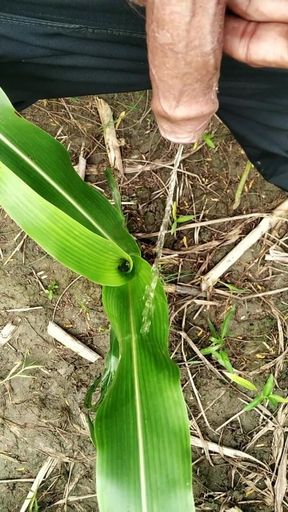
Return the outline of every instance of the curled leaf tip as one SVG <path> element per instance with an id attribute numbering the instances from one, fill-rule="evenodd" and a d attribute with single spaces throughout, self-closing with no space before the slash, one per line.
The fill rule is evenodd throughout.
<path id="1" fill-rule="evenodd" d="M 131 259 L 130 261 L 124 258 L 122 258 L 119 263 L 118 268 L 119 272 L 126 274 L 130 273 L 131 272 L 133 268 L 133 263 Z"/>

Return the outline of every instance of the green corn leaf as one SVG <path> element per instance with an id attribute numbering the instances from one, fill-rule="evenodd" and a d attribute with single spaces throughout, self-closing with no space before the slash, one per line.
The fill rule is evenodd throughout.
<path id="1" fill-rule="evenodd" d="M 93 402 L 93 397 L 96 391 L 99 387 L 102 379 L 102 377 L 97 376 L 87 390 L 84 399 L 84 407 L 90 411 L 90 412 L 94 412 L 96 409 L 95 405 Z"/>
<path id="2" fill-rule="evenodd" d="M 123 272 L 119 270 L 125 261 L 132 269 L 132 260 L 125 252 L 112 241 L 103 238 L 85 227 L 39 195 L 7 167 L 0 163 L 0 204 L 22 229 L 56 259 L 69 268 L 95 282 L 106 285 L 117 286 L 125 284 L 134 272 Z"/>
<path id="3" fill-rule="evenodd" d="M 103 295 L 104 306 L 119 344 L 119 362 L 113 379 L 97 411 L 95 426 L 97 449 L 97 480 L 98 498 L 101 512 L 158 512 L 162 510 L 166 512 L 194 512 L 191 483 L 191 459 L 188 422 L 186 409 L 180 386 L 179 371 L 169 357 L 168 350 L 168 308 L 163 288 L 158 280 L 151 312 L 151 323 L 146 326 L 147 330 L 143 329 L 143 313 L 147 300 L 146 291 L 153 277 L 151 267 L 137 256 L 134 260 L 134 267 L 137 279 L 131 280 L 126 286 L 115 288 L 105 288 Z"/>
<path id="4" fill-rule="evenodd" d="M 109 388 L 113 381 L 119 362 L 119 344 L 114 332 L 111 328 L 110 335 L 110 347 L 109 351 L 106 356 L 105 361 L 105 367 L 104 372 L 97 384 L 92 390 L 91 401 L 92 403 L 92 396 L 98 386 L 100 390 L 100 396 L 97 402 L 93 407 L 94 412 L 96 412 L 98 407 L 105 396 Z M 89 388 L 87 393 L 89 394 Z M 87 395 L 86 393 L 86 398 L 88 398 Z"/>
<path id="5" fill-rule="evenodd" d="M 93 445 L 96 450 L 96 438 L 95 433 L 94 422 L 91 418 L 90 413 L 86 413 L 86 418 L 89 431 L 90 435 L 90 438 Z"/>
<path id="6" fill-rule="evenodd" d="M 95 414 L 100 404 L 104 398 L 114 377 L 119 361 L 119 344 L 114 332 L 111 328 L 110 337 L 110 348 L 105 359 L 105 367 L 103 375 L 99 377 L 97 377 L 87 390 L 84 400 L 84 406 L 88 411 L 86 415 L 91 439 L 94 446 L 97 450 L 96 440 L 95 421 Z M 93 397 L 97 390 L 99 390 L 100 395 L 93 404 Z"/>
<path id="7" fill-rule="evenodd" d="M 272 374 L 271 374 L 267 380 L 263 388 L 262 393 L 263 397 L 267 398 L 272 394 L 274 386 L 274 378 Z"/>
<path id="8" fill-rule="evenodd" d="M 91 417 L 97 408 L 97 401 L 95 405 L 93 402 L 93 397 L 96 391 L 100 386 L 100 385 L 102 378 L 98 376 L 94 381 L 89 387 L 87 390 L 84 400 L 84 407 L 87 409 L 86 416 L 88 426 L 92 443 L 96 450 L 96 439 L 94 426 L 94 422 Z"/>
<path id="9" fill-rule="evenodd" d="M 104 285 L 104 304 L 112 325 L 111 349 L 106 361 L 105 373 L 99 384 L 101 396 L 96 408 L 92 403 L 92 397 L 98 382 L 87 391 L 86 404 L 93 414 L 96 409 L 96 422 L 87 417 L 93 443 L 97 446 L 97 477 L 100 512 L 157 512 L 162 509 L 166 511 L 194 512 L 191 479 L 191 459 L 188 417 L 180 385 L 179 371 L 168 355 L 168 309 L 163 287 L 158 280 L 152 307 L 145 331 L 143 327 L 143 312 L 147 303 L 146 289 L 154 278 L 151 267 L 140 258 L 138 245 L 125 228 L 121 215 L 103 196 L 80 180 L 72 167 L 67 153 L 61 144 L 17 114 L 4 93 L 0 89 L 0 204 L 17 223 L 50 254 L 66 266 L 96 282 Z"/>
<path id="10" fill-rule="evenodd" d="M 234 373 L 226 372 L 224 372 L 227 377 L 233 382 L 243 387 L 248 390 L 253 391 L 257 391 L 257 389 L 255 385 L 253 383 L 246 379 L 241 377 L 238 375 Z"/>
<path id="11" fill-rule="evenodd" d="M 258 395 L 257 397 L 244 407 L 244 411 L 248 412 L 249 411 L 253 410 L 255 408 L 264 401 L 262 395 Z"/>
<path id="12" fill-rule="evenodd" d="M 0 161 L 37 194 L 89 230 L 102 237 L 114 243 L 130 254 L 139 254 L 139 249 L 136 242 L 123 225 L 123 219 L 120 213 L 109 202 L 103 195 L 87 184 L 82 181 L 73 168 L 67 152 L 63 146 L 52 137 L 36 126 L 26 120 L 16 112 L 1 88 L 0 89 Z"/>

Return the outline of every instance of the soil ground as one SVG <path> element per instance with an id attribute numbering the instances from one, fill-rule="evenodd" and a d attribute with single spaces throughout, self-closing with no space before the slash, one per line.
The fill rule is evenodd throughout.
<path id="1" fill-rule="evenodd" d="M 247 162 L 246 156 L 227 129 L 216 120 L 209 129 L 209 138 L 195 150 L 190 146 L 178 172 L 177 215 L 195 215 L 195 220 L 200 221 L 231 217 L 229 221 L 196 228 L 186 227 L 175 236 L 167 234 L 161 269 L 168 289 L 171 314 L 171 352 L 181 369 L 183 386 L 191 421 L 191 433 L 205 449 L 193 446 L 194 487 L 198 511 L 280 512 L 288 510 L 288 496 L 284 497 L 277 510 L 276 502 L 285 486 L 287 451 L 284 446 L 287 433 L 287 406 L 263 407 L 243 413 L 243 407 L 254 394 L 228 382 L 219 364 L 208 355 L 201 360 L 194 351 L 209 346 L 208 317 L 219 327 L 229 307 L 235 305 L 236 311 L 226 343 L 226 348 L 233 366 L 260 388 L 270 374 L 274 374 L 278 394 L 288 394 L 287 346 L 288 291 L 276 291 L 287 286 L 288 265 L 264 258 L 274 249 L 287 251 L 286 222 L 267 235 L 236 263 L 209 294 L 200 293 L 201 278 L 242 238 L 258 224 L 260 218 L 248 217 L 233 221 L 235 215 L 269 212 L 285 199 L 285 194 L 267 182 L 254 170 L 250 172 L 238 209 L 233 210 L 236 189 Z M 47 335 L 47 324 L 52 319 L 102 356 L 107 352 L 109 327 L 101 306 L 101 292 L 98 287 L 61 266 L 24 235 L 2 209 L 0 213 L 0 254 L 2 258 L 0 272 L 0 327 L 10 321 L 19 322 L 19 327 L 10 342 L 1 348 L 0 379 L 4 379 L 19 361 L 37 365 L 27 372 L 32 378 L 17 377 L 1 384 L 0 413 L 0 511 L 7 512 L 19 510 L 36 475 L 49 456 L 57 463 L 37 495 L 40 511 L 97 511 L 94 480 L 94 453 L 87 430 L 83 400 L 88 386 L 102 370 L 103 361 L 91 364 L 61 346 Z M 125 179 L 120 182 L 123 206 L 130 229 L 139 240 L 144 255 L 148 261 L 153 262 L 155 245 L 165 206 L 168 180 L 176 148 L 161 138 L 149 109 L 149 95 L 145 93 L 105 96 L 113 110 L 125 168 Z M 25 112 L 25 116 L 58 138 L 69 150 L 73 164 L 77 163 L 82 143 L 87 161 L 86 180 L 109 194 L 104 175 L 108 160 L 94 97 L 39 102 Z M 184 330 L 192 344 L 180 335 Z M 264 294 L 276 289 L 273 295 Z"/>

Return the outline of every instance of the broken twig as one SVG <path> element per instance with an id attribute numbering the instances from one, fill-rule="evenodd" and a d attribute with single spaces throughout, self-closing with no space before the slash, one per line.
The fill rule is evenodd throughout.
<path id="1" fill-rule="evenodd" d="M 231 448 L 226 447 L 210 441 L 202 440 L 194 436 L 191 436 L 191 442 L 192 446 L 200 448 L 204 450 L 206 446 L 210 452 L 218 454 L 223 457 L 235 458 L 239 458 L 244 460 L 248 460 L 252 463 L 266 467 L 265 464 L 258 459 L 244 452 Z"/>
<path id="2" fill-rule="evenodd" d="M 32 510 L 33 500 L 35 500 L 38 490 L 43 480 L 48 477 L 53 470 L 57 463 L 57 459 L 51 458 L 53 457 L 48 457 L 46 461 L 39 471 L 34 481 L 20 510 L 20 512 L 25 512 L 28 508 Z"/>
<path id="3" fill-rule="evenodd" d="M 84 182 L 85 178 L 87 163 L 86 159 L 84 156 L 84 150 L 85 146 L 84 143 L 82 143 L 78 161 L 78 163 L 74 168 L 77 173 Z"/>
<path id="4" fill-rule="evenodd" d="M 66 347 L 70 349 L 85 359 L 89 361 L 94 363 L 96 361 L 101 358 L 101 356 L 78 340 L 69 334 L 63 329 L 54 322 L 50 321 L 48 325 L 47 331 L 49 335 Z"/>
<path id="5" fill-rule="evenodd" d="M 102 99 L 97 97 L 96 100 L 96 106 L 99 114 L 103 129 L 105 143 L 110 165 L 113 169 L 117 169 L 123 177 L 124 171 L 122 159 L 119 144 L 117 137 L 115 128 L 114 123 L 112 111 L 110 107 L 107 102 Z"/>
<path id="6" fill-rule="evenodd" d="M 248 250 L 265 234 L 287 215 L 288 211 L 288 199 L 287 199 L 282 203 L 269 215 L 262 219 L 258 226 L 253 230 L 239 243 L 209 272 L 203 278 L 201 287 L 202 291 L 206 291 L 213 287 L 213 286 L 219 279 L 222 275 L 226 273 L 232 265 L 242 257 L 244 253 Z"/>
<path id="7" fill-rule="evenodd" d="M 275 512 L 283 512 L 283 501 L 285 497 L 287 486 L 287 464 L 288 442 L 288 438 L 286 438 L 285 446 L 284 446 L 278 471 L 278 475 L 276 481 L 274 490 L 275 496 Z"/>
<path id="8" fill-rule="evenodd" d="M 15 320 L 13 324 L 13 322 L 9 322 L 1 329 L 0 334 L 0 347 L 4 346 L 5 344 L 9 342 L 19 325 L 20 321 L 21 320 Z"/>

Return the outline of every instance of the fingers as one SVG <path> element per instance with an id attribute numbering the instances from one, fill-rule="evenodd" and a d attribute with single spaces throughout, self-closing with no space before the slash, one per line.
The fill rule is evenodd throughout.
<path id="1" fill-rule="evenodd" d="M 227 5 L 233 12 L 242 18 L 250 21 L 277 22 L 283 23 L 288 22 L 288 0 L 228 0 Z"/>
<path id="2" fill-rule="evenodd" d="M 251 22 L 232 16 L 228 16 L 225 23 L 224 40 L 224 51 L 233 58 L 251 66 L 260 67 L 288 68 L 288 24 L 282 23 L 261 23 Z"/>
<path id="3" fill-rule="evenodd" d="M 238 60 L 246 63 L 252 66 L 283 68 L 288 68 L 288 0 L 228 0 L 227 5 L 239 18 L 231 16 L 227 17 L 225 25 L 224 42 L 224 51 L 229 55 Z"/>
<path id="4" fill-rule="evenodd" d="M 218 107 L 217 90 L 222 52 L 223 30 L 226 0 L 210 0 L 208 10 L 203 5 L 203 0 L 146 0 L 147 34 L 149 62 L 153 93 L 152 107 L 162 135 L 172 141 L 179 143 L 192 143 L 200 137 L 211 117 Z"/>

